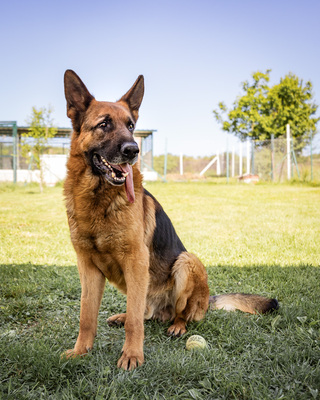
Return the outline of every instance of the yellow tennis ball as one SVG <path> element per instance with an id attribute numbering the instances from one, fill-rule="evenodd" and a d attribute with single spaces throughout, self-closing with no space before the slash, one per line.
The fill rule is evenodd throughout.
<path id="1" fill-rule="evenodd" d="M 193 335 L 189 337 L 186 343 L 186 349 L 189 350 L 197 350 L 206 348 L 207 344 L 206 340 L 201 336 L 199 335 Z"/>

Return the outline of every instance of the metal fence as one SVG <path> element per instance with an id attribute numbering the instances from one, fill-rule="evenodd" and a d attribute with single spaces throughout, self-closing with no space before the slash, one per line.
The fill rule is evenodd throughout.
<path id="1" fill-rule="evenodd" d="M 34 139 L 23 135 L 30 129 L 27 127 L 18 127 L 16 121 L 0 121 L 0 181 L 10 181 L 16 183 L 17 181 L 30 182 L 38 179 L 35 162 L 31 155 L 25 154 L 22 150 L 24 144 L 32 144 Z M 47 139 L 42 158 L 46 159 L 44 163 L 48 179 L 51 184 L 54 180 L 54 175 L 58 181 L 63 179 L 66 172 L 65 162 L 66 158 L 61 155 L 66 156 L 69 152 L 71 141 L 72 128 L 57 128 L 57 136 Z M 156 130 L 136 130 L 134 134 L 141 151 L 139 161 L 142 173 L 147 180 L 156 180 L 158 176 L 153 169 L 153 133 Z M 65 172 L 62 171 L 62 165 Z"/>
<path id="2" fill-rule="evenodd" d="M 255 175 L 257 180 L 277 182 L 282 182 L 293 179 L 307 181 L 320 181 L 320 144 L 319 135 L 313 138 L 310 144 L 301 149 L 301 143 L 293 138 L 280 138 L 262 141 L 249 141 L 245 143 L 239 143 L 238 149 L 233 149 L 231 152 L 227 151 L 222 155 L 220 163 L 220 174 L 228 178 L 233 177 L 244 177 L 250 175 Z"/>
<path id="3" fill-rule="evenodd" d="M 210 157 L 205 157 L 175 156 L 171 154 L 156 157 L 156 168 L 158 172 L 167 171 L 167 179 L 185 179 L 189 177 L 193 180 L 196 176 L 211 177 L 221 177 L 230 180 L 240 179 L 247 182 L 256 181 L 283 182 L 294 179 L 302 181 L 315 181 L 320 182 L 320 137 L 318 133 L 316 136 L 310 139 L 310 143 L 302 148 L 300 141 L 294 139 L 290 136 L 262 141 L 256 141 L 248 140 L 245 142 L 239 142 L 231 147 L 227 145 L 227 149 Z"/>

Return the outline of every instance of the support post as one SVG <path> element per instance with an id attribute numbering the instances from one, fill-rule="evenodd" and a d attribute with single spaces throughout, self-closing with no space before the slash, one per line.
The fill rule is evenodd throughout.
<path id="1" fill-rule="evenodd" d="M 240 140 L 239 145 L 239 176 L 242 176 L 243 172 L 243 165 L 242 148 L 242 143 Z"/>
<path id="2" fill-rule="evenodd" d="M 290 180 L 291 178 L 291 153 L 290 136 L 290 124 L 287 124 L 286 127 L 287 146 L 287 179 Z"/>
<path id="3" fill-rule="evenodd" d="M 221 174 L 220 159 L 219 152 L 217 152 L 217 157 L 216 155 L 217 159 L 217 176 L 220 176 Z"/>
<path id="4" fill-rule="evenodd" d="M 226 171 L 227 183 L 229 183 L 229 151 L 228 144 L 228 140 L 227 138 L 226 154 Z"/>
<path id="5" fill-rule="evenodd" d="M 180 153 L 180 175 L 183 175 L 183 155 L 184 154 Z"/>
<path id="6" fill-rule="evenodd" d="M 201 176 L 213 165 L 216 160 L 217 162 L 217 156 L 215 156 L 209 163 L 200 173 L 199 175 Z"/>
<path id="7" fill-rule="evenodd" d="M 271 181 L 274 182 L 274 134 L 271 134 Z"/>
<path id="8" fill-rule="evenodd" d="M 311 181 L 313 181 L 313 156 L 312 141 L 313 137 L 312 136 L 312 130 L 310 133 L 310 155 L 311 171 Z"/>
<path id="9" fill-rule="evenodd" d="M 235 149 L 233 145 L 232 150 L 232 171 L 231 173 L 232 179 L 235 175 Z"/>
<path id="10" fill-rule="evenodd" d="M 12 128 L 13 136 L 13 181 L 15 185 L 17 182 L 17 155 L 18 157 L 17 146 L 18 141 L 17 132 L 17 122 L 15 121 L 14 120 Z"/>
<path id="11" fill-rule="evenodd" d="M 246 173 L 249 174 L 250 174 L 250 142 L 248 138 L 247 141 L 247 164 Z"/>
<path id="12" fill-rule="evenodd" d="M 251 168 L 252 174 L 255 174 L 255 158 L 254 160 L 255 156 L 255 143 L 252 139 L 251 144 Z"/>

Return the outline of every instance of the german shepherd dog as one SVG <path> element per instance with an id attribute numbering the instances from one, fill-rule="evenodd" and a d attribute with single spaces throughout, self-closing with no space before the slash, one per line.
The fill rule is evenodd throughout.
<path id="1" fill-rule="evenodd" d="M 233 294 L 210 297 L 206 270 L 198 258 L 187 251 L 176 233 L 170 220 L 159 203 L 142 185 L 142 177 L 136 163 L 138 159 L 139 148 L 133 137 L 139 109 L 144 93 L 144 78 L 140 75 L 129 91 L 116 102 L 97 101 L 90 93 L 75 72 L 67 70 L 64 78 L 67 113 L 72 122 L 73 130 L 70 154 L 67 165 L 68 170 L 64 190 L 71 239 L 77 255 L 77 262 L 82 289 L 79 333 L 74 349 L 65 352 L 64 356 L 73 357 L 85 354 L 91 350 L 97 330 L 97 319 L 106 279 L 128 297 L 126 312 L 112 316 L 107 320 L 110 325 L 125 325 L 125 340 L 117 366 L 126 370 L 132 370 L 143 363 L 144 319 L 154 319 L 173 322 L 168 331 L 168 335 L 179 336 L 186 332 L 186 323 L 203 319 L 210 304 L 212 308 L 232 310 L 237 309 L 251 313 L 263 313 L 277 308 L 277 301 L 256 295 Z"/>

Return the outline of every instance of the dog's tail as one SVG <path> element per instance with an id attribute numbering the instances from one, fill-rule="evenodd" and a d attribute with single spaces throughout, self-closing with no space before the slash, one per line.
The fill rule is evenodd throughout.
<path id="1" fill-rule="evenodd" d="M 210 296 L 209 300 L 209 304 L 211 309 L 223 309 L 229 311 L 240 310 L 248 313 L 255 314 L 266 313 L 278 309 L 279 305 L 277 300 L 264 297 L 259 295 L 251 294 L 235 293 L 230 294 L 225 294 L 214 296 Z"/>

